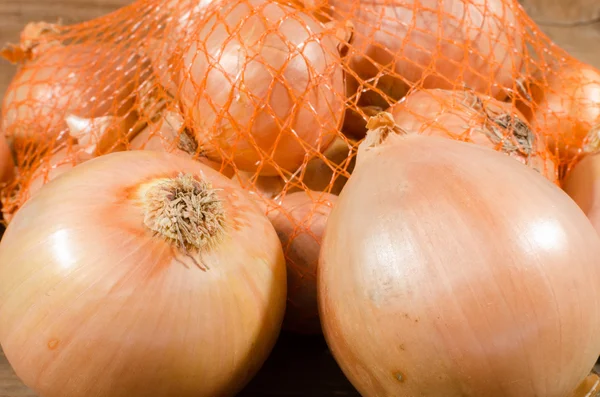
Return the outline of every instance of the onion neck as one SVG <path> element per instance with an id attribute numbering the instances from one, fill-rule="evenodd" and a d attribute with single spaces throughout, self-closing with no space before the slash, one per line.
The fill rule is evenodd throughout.
<path id="1" fill-rule="evenodd" d="M 388 140 L 390 136 L 404 136 L 408 133 L 397 125 L 392 114 L 388 112 L 380 112 L 374 116 L 370 117 L 367 123 L 367 134 L 363 142 L 359 146 L 357 156 L 357 161 L 361 161 L 361 157 L 365 156 L 366 153 L 385 144 Z"/>
<path id="2" fill-rule="evenodd" d="M 489 139 L 495 144 L 501 144 L 501 151 L 507 154 L 518 154 L 527 158 L 534 154 L 534 146 L 535 136 L 530 128 L 521 118 L 513 114 L 506 113 L 494 116 L 487 115 L 486 126 L 484 130 Z M 508 138 L 505 132 L 509 132 Z"/>
<path id="3" fill-rule="evenodd" d="M 591 128 L 584 141 L 583 150 L 584 154 L 597 154 L 600 150 L 600 123 Z"/>
<path id="4" fill-rule="evenodd" d="M 520 117 L 516 114 L 512 113 L 499 111 L 488 107 L 480 97 L 474 93 L 470 92 L 465 92 L 465 99 L 462 104 L 475 110 L 484 116 L 484 123 L 482 131 L 494 145 L 501 145 L 499 150 L 506 154 L 512 155 L 515 154 L 527 158 L 533 155 L 535 151 L 535 135 L 527 123 Z"/>
<path id="5" fill-rule="evenodd" d="M 178 149 L 179 149 L 189 154 L 193 155 L 197 152 L 198 148 L 198 144 L 185 127 L 179 134 L 177 145 Z"/>
<path id="6" fill-rule="evenodd" d="M 155 180 L 145 185 L 142 200 L 144 207 L 144 223 L 146 227 L 186 251 L 200 251 L 209 249 L 221 240 L 224 234 L 225 224 L 225 213 L 224 204 L 217 194 L 218 190 L 213 188 L 210 183 L 195 179 L 191 174 L 181 174 L 177 177 Z"/>

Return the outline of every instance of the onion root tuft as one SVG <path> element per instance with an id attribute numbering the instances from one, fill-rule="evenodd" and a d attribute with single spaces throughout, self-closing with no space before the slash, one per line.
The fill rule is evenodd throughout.
<path id="1" fill-rule="evenodd" d="M 217 195 L 218 190 L 213 188 L 210 183 L 198 180 L 189 174 L 181 174 L 176 178 L 162 179 L 154 183 L 145 193 L 144 200 L 146 205 L 144 217 L 144 224 L 150 229 L 160 235 L 175 242 L 181 248 L 193 251 L 200 251 L 215 245 L 223 237 L 225 226 L 225 212 L 223 202 Z"/>

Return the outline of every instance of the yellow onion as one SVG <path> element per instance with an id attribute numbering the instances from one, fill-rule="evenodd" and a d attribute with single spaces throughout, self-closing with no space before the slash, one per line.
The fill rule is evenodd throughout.
<path id="1" fill-rule="evenodd" d="M 238 171 L 231 178 L 234 183 L 250 193 L 252 195 L 258 195 L 257 199 L 257 203 L 264 206 L 268 200 L 273 199 L 280 195 L 286 186 L 286 182 L 279 176 L 261 176 L 251 172 Z"/>
<path id="2" fill-rule="evenodd" d="M 276 233 L 267 218 L 247 196 L 222 175 L 203 164 L 180 156 L 150 151 L 131 151 L 108 154 L 81 164 L 45 186 L 17 212 L 0 243 L 0 342 L 8 360 L 25 384 L 44 397 L 193 397 L 233 396 L 249 381 L 262 365 L 276 341 L 285 311 L 286 289 L 285 259 Z"/>
<path id="3" fill-rule="evenodd" d="M 130 116 L 135 99 L 134 93 L 136 82 L 144 72 L 141 59 L 121 49 L 95 44 L 88 43 L 65 46 L 55 45 L 47 48 L 36 57 L 22 65 L 7 89 L 2 108 L 3 126 L 8 138 L 14 144 L 17 151 L 23 151 L 25 147 L 54 146 L 55 141 L 65 140 L 68 135 L 68 127 L 65 118 L 70 114 L 86 119 L 108 116 L 120 116 L 113 119 L 120 123 L 121 117 Z"/>
<path id="4" fill-rule="evenodd" d="M 269 218 L 278 234 L 287 260 L 288 300 L 283 326 L 287 330 L 304 334 L 316 334 L 321 332 L 318 312 L 316 276 L 322 237 L 330 211 L 338 197 L 328 193 L 309 192 L 296 192 L 285 196 L 278 208 L 268 213 Z"/>
<path id="5" fill-rule="evenodd" d="M 356 141 L 349 139 L 344 139 L 338 137 L 334 141 L 323 154 L 310 160 L 301 176 L 301 180 L 305 187 L 311 190 L 320 191 L 327 191 L 335 195 L 339 195 L 348 180 L 348 176 L 354 169 L 356 157 Z"/>
<path id="6" fill-rule="evenodd" d="M 124 150 L 130 136 L 134 136 L 139 130 L 141 123 L 137 123 L 137 113 L 131 112 L 123 117 L 109 116 L 105 116 L 93 118 L 84 118 L 71 114 L 65 116 L 65 121 L 68 127 L 68 133 L 70 137 L 75 139 L 76 144 L 83 150 L 90 154 L 97 156 L 116 151 Z"/>
<path id="7" fill-rule="evenodd" d="M 24 178 L 21 182 L 21 189 L 24 190 L 24 196 L 22 200 L 24 201 L 35 194 L 38 191 L 47 183 L 81 163 L 92 159 L 93 155 L 83 150 L 77 146 L 68 146 L 51 155 L 44 157 L 40 163 L 35 167 L 30 179 L 28 180 Z"/>
<path id="8" fill-rule="evenodd" d="M 197 149 L 197 145 L 194 140 L 189 135 L 185 133 L 184 121 L 181 115 L 175 110 L 167 110 L 161 114 L 157 121 L 152 122 L 141 132 L 132 139 L 128 149 L 133 150 L 147 150 L 160 151 L 172 153 L 184 153 L 188 155 L 194 155 Z"/>
<path id="9" fill-rule="evenodd" d="M 190 120 L 199 144 L 210 158 L 231 160 L 241 171 L 256 172 L 269 176 L 277 175 L 282 169 L 293 172 L 303 163 L 305 156 L 326 149 L 338 132 L 344 113 L 344 95 L 343 72 L 337 47 L 336 28 L 326 28 L 313 16 L 300 10 L 265 0 L 237 0 L 225 3 L 208 14 L 190 39 L 191 43 L 185 49 L 180 77 L 182 84 L 181 99 L 183 114 Z"/>
<path id="10" fill-rule="evenodd" d="M 534 79 L 526 84 L 527 92 L 522 94 L 532 100 L 521 100 L 517 102 L 519 108 L 530 120 L 532 125 L 544 135 L 548 142 L 549 149 L 557 154 L 563 162 L 568 162 L 580 153 L 590 129 L 600 124 L 600 72 L 591 66 L 576 62 L 555 64 L 544 73 L 538 72 Z"/>
<path id="11" fill-rule="evenodd" d="M 329 347 L 345 374 L 363 396 L 526 397 L 565 397 L 591 372 L 600 351 L 600 239 L 583 213 L 563 191 L 531 169 L 489 148 L 434 136 L 404 134 L 385 117 L 374 119 L 368 136 L 359 148 L 356 168 L 330 214 L 323 240 L 317 280 L 320 318 Z"/>
<path id="12" fill-rule="evenodd" d="M 568 195 L 574 200 L 587 216 L 598 233 L 600 234 L 600 153 L 587 155 L 573 167 L 566 177 L 563 183 L 563 188 Z"/>
<path id="13" fill-rule="evenodd" d="M 481 94 L 468 91 L 457 91 L 434 89 L 414 91 L 387 111 L 393 114 L 396 124 L 407 131 L 430 135 L 435 135 L 477 144 L 505 153 L 539 172 L 553 182 L 557 183 L 558 173 L 554 157 L 547 149 L 544 137 L 531 128 L 526 119 L 512 104 L 499 101 Z"/>
<path id="14" fill-rule="evenodd" d="M 0 128 L 0 184 L 6 184 L 10 182 L 14 178 L 15 174 L 15 167 L 13 157 L 5 137 Z"/>
<path id="15" fill-rule="evenodd" d="M 162 113 L 159 119 L 151 123 L 132 139 L 129 145 L 129 150 L 147 150 L 172 153 L 186 157 L 192 157 L 216 170 L 220 172 L 229 178 L 233 175 L 233 170 L 230 166 L 212 161 L 202 156 L 197 156 L 198 147 L 194 139 L 184 125 L 184 121 L 181 115 L 175 110 L 168 110 Z"/>
<path id="16" fill-rule="evenodd" d="M 177 62 L 177 53 L 180 49 L 179 42 L 186 39 L 188 32 L 192 30 L 197 22 L 202 19 L 204 14 L 215 0 L 171 0 L 161 5 L 159 12 L 165 20 L 165 27 L 160 36 L 148 39 L 148 47 L 147 54 L 150 59 L 154 73 L 162 87 L 168 91 L 171 95 L 176 96 L 179 88 L 179 84 L 177 68 L 181 66 Z"/>
<path id="17" fill-rule="evenodd" d="M 596 373 L 592 373 L 568 396 L 571 397 L 597 397 L 600 393 L 600 378 Z"/>
<path id="18" fill-rule="evenodd" d="M 350 19 L 354 26 L 354 33 L 349 52 L 349 67 L 357 74 L 359 81 L 349 77 L 349 95 L 355 95 L 359 83 L 368 82 L 367 86 L 374 87 L 396 100 L 403 96 L 409 86 L 416 84 L 424 88 L 461 88 L 465 86 L 476 91 L 501 99 L 506 96 L 506 88 L 512 89 L 522 66 L 524 46 L 523 28 L 519 20 L 526 17 L 515 2 L 504 0 L 336 0 L 329 0 L 336 16 L 342 20 Z M 378 105 L 374 102 L 368 101 L 362 105 Z"/>

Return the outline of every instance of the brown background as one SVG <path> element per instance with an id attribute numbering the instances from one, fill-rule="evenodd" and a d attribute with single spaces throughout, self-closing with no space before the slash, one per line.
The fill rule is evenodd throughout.
<path id="1" fill-rule="evenodd" d="M 333 395 L 348 396 L 358 396 L 345 379 L 330 356 L 322 339 L 309 339 L 284 336 L 264 368 L 243 395 L 248 396 L 320 396 L 324 397 Z M 522 0 L 529 13 L 538 21 L 553 40 L 575 56 L 600 68 L 600 52 L 596 49 L 600 41 L 600 0 Z M 92 18 L 109 12 L 132 1 L 130 0 L 0 0 L 0 46 L 7 42 L 16 42 L 23 26 L 26 22 L 43 20 L 53 22 L 60 18 L 67 24 Z M 0 397 L 31 397 L 36 396 L 20 382 L 13 373 L 0 350 Z M 0 60 L 0 99 L 15 71 L 14 66 Z"/>

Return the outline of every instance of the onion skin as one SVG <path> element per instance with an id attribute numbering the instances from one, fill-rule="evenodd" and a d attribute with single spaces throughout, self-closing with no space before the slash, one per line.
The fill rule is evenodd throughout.
<path id="1" fill-rule="evenodd" d="M 203 164 L 179 156 L 149 151 L 133 151 L 109 154 L 82 164 L 48 184 L 17 213 L 0 243 L 0 341 L 7 358 L 23 382 L 44 397 L 171 397 L 234 396 L 257 371 L 271 350 L 279 333 L 285 309 L 286 291 L 285 259 L 276 233 L 267 218 L 249 198 L 226 178 Z M 205 247 L 201 253 L 188 249 L 187 253 L 145 226 L 148 195 L 158 179 L 172 181 L 181 173 L 190 174 L 202 181 L 210 181 L 224 210 L 222 238 Z"/>
<path id="2" fill-rule="evenodd" d="M 6 137 L 2 134 L 0 128 L 0 184 L 6 184 L 10 182 L 14 179 L 15 173 L 15 167 L 14 162 L 11 151 L 6 140 Z"/>
<path id="3" fill-rule="evenodd" d="M 151 123 L 141 132 L 132 139 L 128 149 L 133 150 L 149 150 L 180 154 L 189 156 L 194 154 L 196 148 L 187 152 L 181 149 L 179 143 L 180 133 L 183 133 L 184 123 L 183 117 L 175 111 L 165 111 L 157 121 Z"/>
<path id="4" fill-rule="evenodd" d="M 354 168 L 356 160 L 356 141 L 343 139 L 338 137 L 334 141 L 323 154 L 323 155 L 310 160 L 307 165 L 302 178 L 302 182 L 308 189 L 316 191 L 326 191 L 334 195 L 339 195 L 348 180 L 347 174 L 351 174 Z"/>
<path id="5" fill-rule="evenodd" d="M 328 345 L 342 370 L 363 396 L 524 397 L 566 397 L 588 375 L 600 352 L 600 266 L 600 239 L 582 212 L 560 189 L 526 167 L 490 149 L 441 138 L 412 134 L 404 136 L 390 135 L 381 143 L 360 147 L 356 168 L 330 215 L 323 241 L 317 280 L 320 316 Z"/>
<path id="6" fill-rule="evenodd" d="M 100 45 L 83 44 L 70 46 L 57 45 L 48 48 L 37 57 L 23 64 L 7 89 L 2 108 L 3 126 L 9 140 L 13 142 L 17 151 L 26 146 L 54 146 L 53 142 L 67 139 L 68 128 L 64 118 L 69 114 L 84 118 L 93 118 L 105 116 L 124 116 L 130 113 L 135 100 L 133 93 L 135 89 L 134 78 L 136 73 L 135 68 L 140 66 L 140 59 L 122 51 L 117 55 Z M 115 70 L 119 65 L 123 70 Z"/>
<path id="7" fill-rule="evenodd" d="M 596 373 L 592 373 L 568 396 L 571 397 L 597 397 L 600 392 L 600 378 Z"/>
<path id="8" fill-rule="evenodd" d="M 559 155 L 563 162 L 568 162 L 578 155 L 591 128 L 600 124 L 600 71 L 588 65 L 578 63 L 576 64 L 567 64 L 551 69 L 545 73 L 543 79 L 538 76 L 528 84 L 528 95 L 533 101 L 520 100 L 517 105 L 524 115 L 529 118 L 532 126 L 545 135 L 548 142 L 549 149 Z"/>
<path id="9" fill-rule="evenodd" d="M 283 328 L 289 331 L 304 334 L 321 334 L 321 328 L 318 313 L 316 276 L 322 237 L 330 211 L 335 203 L 337 196 L 327 193 L 308 192 L 294 192 L 284 197 L 279 208 L 268 213 L 268 215 L 280 238 L 287 259 L 288 295 L 288 300 Z"/>
<path id="10" fill-rule="evenodd" d="M 343 72 L 337 47 L 339 42 L 335 29 L 328 29 L 311 15 L 280 4 L 263 0 L 235 0 L 207 15 L 192 43 L 184 53 L 183 68 L 180 76 L 182 83 L 181 102 L 185 117 L 192 122 L 198 143 L 211 159 L 231 158 L 238 169 L 267 176 L 278 175 L 281 169 L 293 172 L 302 165 L 308 151 L 324 151 L 335 137 L 342 122 L 345 102 Z"/>
<path id="11" fill-rule="evenodd" d="M 558 184 L 558 170 L 553 156 L 547 149 L 545 141 L 539 134 L 528 125 L 525 116 L 509 103 L 502 102 L 486 96 L 468 91 L 457 91 L 434 89 L 415 91 L 393 106 L 388 111 L 393 114 L 396 124 L 407 131 L 428 135 L 433 135 L 473 143 L 505 153 L 520 162 L 528 165 L 553 182 Z"/>
<path id="12" fill-rule="evenodd" d="M 478 92 L 502 99 L 507 95 L 506 88 L 513 88 L 523 60 L 524 52 L 523 28 L 519 22 L 522 13 L 512 2 L 497 0 L 448 0 L 441 2 L 437 0 L 328 0 L 338 18 L 352 20 L 355 30 L 349 53 L 349 65 L 362 81 L 379 76 L 385 77 L 378 88 L 396 100 L 406 93 L 408 86 L 417 83 L 423 88 L 457 88 L 465 86 Z M 377 103 L 363 103 L 363 105 L 377 105 Z M 350 87 L 354 79 L 349 79 Z"/>
<path id="13" fill-rule="evenodd" d="M 239 171 L 231 177 L 234 184 L 249 192 L 252 195 L 259 195 L 256 199 L 259 204 L 266 209 L 264 200 L 270 200 L 275 198 L 281 194 L 286 186 L 286 182 L 279 176 L 260 176 L 253 173 Z"/>
<path id="14" fill-rule="evenodd" d="M 586 215 L 598 233 L 600 234 L 600 154 L 596 154 L 586 156 L 578 163 L 573 168 L 567 175 L 563 183 L 563 190 L 573 199 Z"/>
<path id="15" fill-rule="evenodd" d="M 196 156 L 197 145 L 185 130 L 184 121 L 180 114 L 175 111 L 166 111 L 157 121 L 150 124 L 132 139 L 129 146 L 129 150 L 146 150 L 170 153 L 186 157 L 193 157 L 198 161 L 203 163 L 220 172 L 227 177 L 231 178 L 234 171 L 230 166 L 215 162 L 201 156 Z"/>

